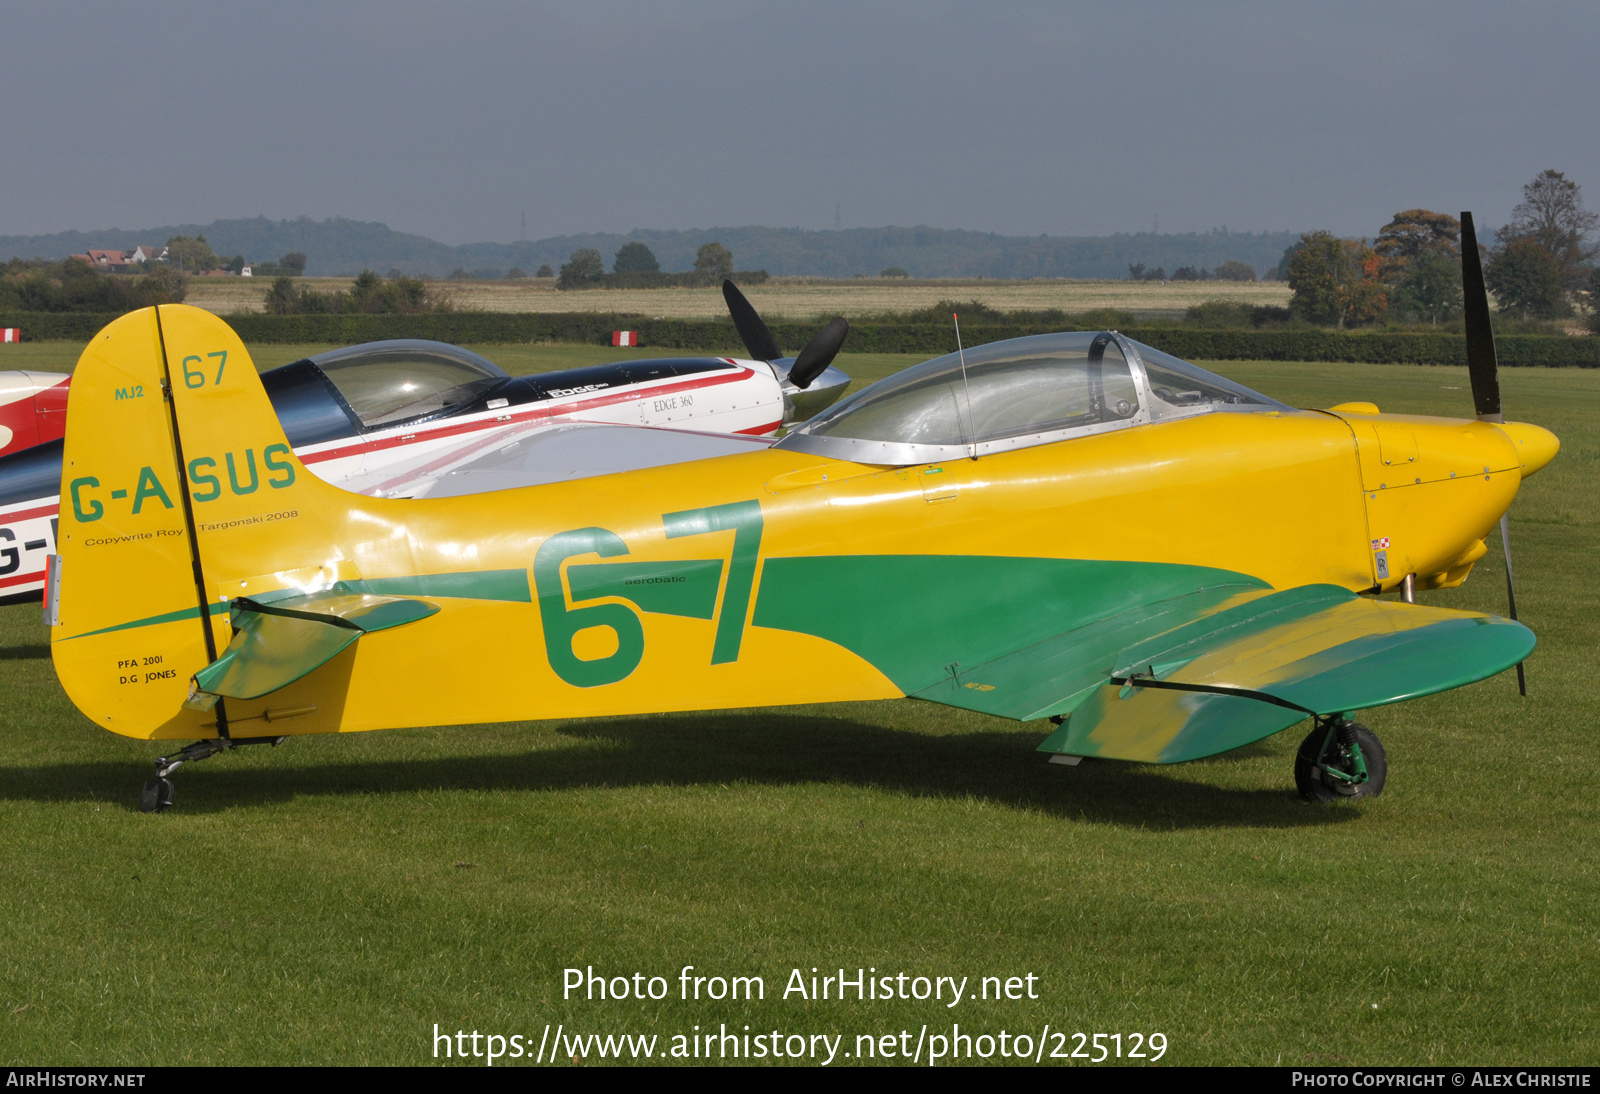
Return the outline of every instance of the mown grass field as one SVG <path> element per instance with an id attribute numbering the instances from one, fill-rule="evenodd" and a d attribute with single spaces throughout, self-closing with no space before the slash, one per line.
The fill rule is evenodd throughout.
<path id="1" fill-rule="evenodd" d="M 777 278 L 765 284 L 744 287 L 744 291 L 761 314 L 769 319 L 829 318 L 840 313 L 848 318 L 921 309 L 944 300 L 963 302 L 976 300 L 1003 311 L 1057 308 L 1076 314 L 1099 308 L 1120 308 L 1142 317 L 1180 318 L 1188 306 L 1207 300 L 1221 299 L 1286 306 L 1290 296 L 1286 282 L 1137 282 L 1125 280 L 833 280 Z M 728 314 L 720 288 L 558 291 L 550 278 L 510 281 L 437 281 L 432 286 L 448 295 L 457 308 L 496 312 L 613 312 L 671 318 L 724 318 Z M 270 279 L 192 278 L 185 302 L 223 315 L 260 312 Z M 324 291 L 344 291 L 351 278 L 310 278 L 300 283 Z"/>
<path id="2" fill-rule="evenodd" d="M 1564 452 L 1525 487 L 1512 513 L 1522 616 L 1540 635 L 1523 700 L 1510 676 L 1368 714 L 1389 750 L 1387 792 L 1359 806 L 1313 807 L 1296 798 L 1290 771 L 1300 727 L 1215 760 L 1168 768 L 1088 762 L 1074 769 L 1047 764 L 1032 750 L 1047 731 L 909 701 L 378 733 L 306 740 L 212 758 L 176 775 L 178 805 L 160 816 L 133 810 L 156 747 L 109 736 L 75 711 L 55 683 L 36 603 L 0 608 L 0 1061 L 7 1063 L 431 1063 L 432 1027 L 539 1038 L 546 1024 L 584 1033 L 671 1034 L 715 1030 L 843 1035 L 842 1055 L 860 1034 L 1025 1032 L 1165 1033 L 1165 1064 L 1595 1063 L 1600 946 L 1596 530 L 1600 528 L 1600 373 L 1514 369 L 1504 374 L 1507 411 L 1560 434 Z M 1299 406 L 1369 398 L 1387 410 L 1469 414 L 1463 369 L 1227 362 L 1218 369 Z M 1036 975 L 1036 1001 L 783 1001 L 791 969 L 959 977 Z M 673 993 L 661 1003 L 562 999 L 562 969 L 591 966 L 607 975 L 662 975 Z M 762 975 L 765 1002 L 677 1001 L 681 966 L 707 976 Z M 602 347 L 479 347 L 513 372 L 613 357 Z M 1503 611 L 1503 577 L 1494 548 L 1462 590 L 1424 595 L 1433 603 Z M 840 363 L 864 381 L 911 362 L 858 356 Z M 307 347 L 263 347 L 262 368 L 299 356 Z M 438 681 L 440 688 L 496 687 L 486 679 Z"/>

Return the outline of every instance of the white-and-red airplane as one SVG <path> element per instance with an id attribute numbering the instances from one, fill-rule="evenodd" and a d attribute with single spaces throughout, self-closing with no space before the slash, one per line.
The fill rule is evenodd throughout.
<path id="1" fill-rule="evenodd" d="M 444 343 L 416 340 L 381 341 L 337 349 L 265 372 L 261 379 L 297 456 L 321 479 L 354 492 L 389 497 L 443 496 L 497 489 L 508 474 L 518 483 L 582 478 L 715 456 L 769 445 L 783 424 L 804 420 L 839 399 L 851 378 L 831 364 L 848 329 L 842 318 L 827 325 L 796 358 L 779 357 L 769 331 L 731 283 L 724 288 L 745 341 L 752 317 L 766 339 L 751 346 L 752 358 L 676 357 L 624 361 L 514 378 L 477 353 Z M 12 372 L 0 376 L 0 446 L 0 599 L 28 595 L 43 589 L 46 556 L 55 551 L 68 374 Z M 236 491 L 249 492 L 260 468 L 228 467 Z M 219 362 L 184 361 L 184 375 L 200 377 Z M 129 390 L 118 397 L 146 396 Z"/>

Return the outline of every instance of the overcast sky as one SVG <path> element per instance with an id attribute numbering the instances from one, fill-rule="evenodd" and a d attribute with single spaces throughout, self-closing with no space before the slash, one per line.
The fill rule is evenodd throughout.
<path id="1" fill-rule="evenodd" d="M 1146 230 L 1181 231 L 1325 228 L 1370 236 L 1400 208 L 1473 209 L 1487 225 L 1504 223 L 1528 178 L 1551 166 L 1586 186 L 1587 206 L 1600 209 L 1600 2 L 1119 2 L 1109 3 L 419 3 L 0 3 L 4 19 L 3 118 L 0 122 L 0 235 L 158 225 L 250 216 L 372 219 L 452 243 L 516 240 L 525 211 L 529 239 L 574 232 L 757 224 L 814 228 L 909 225 L 1074 235 Z"/>

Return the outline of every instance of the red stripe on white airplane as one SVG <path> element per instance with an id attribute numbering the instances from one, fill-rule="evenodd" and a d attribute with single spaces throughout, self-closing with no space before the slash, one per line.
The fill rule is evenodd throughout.
<path id="1" fill-rule="evenodd" d="M 739 373 L 726 373 L 649 389 L 642 393 L 636 390 L 600 396 L 550 408 L 534 403 L 534 408 L 498 418 L 468 422 L 426 431 L 423 436 L 413 433 L 377 441 L 359 443 L 327 451 L 298 456 L 302 463 L 308 465 L 365 453 L 380 451 L 425 439 L 443 438 L 542 418 L 552 420 L 570 415 L 637 399 L 644 395 L 655 396 L 712 387 L 744 380 L 753 374 L 752 370 L 741 367 Z"/>
<path id="2" fill-rule="evenodd" d="M 0 510 L 0 521 L 11 523 L 43 516 L 52 516 L 58 513 L 58 503 L 53 503 L 14 513 L 10 513 Z"/>
<path id="3" fill-rule="evenodd" d="M 6 577 L 0 578 L 0 589 L 31 582 L 40 582 L 43 578 L 43 571 L 36 570 L 34 571 L 20 573 Z"/>

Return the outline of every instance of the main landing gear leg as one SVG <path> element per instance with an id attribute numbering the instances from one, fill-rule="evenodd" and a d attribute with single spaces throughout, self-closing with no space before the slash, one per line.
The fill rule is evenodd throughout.
<path id="1" fill-rule="evenodd" d="M 1312 802 L 1326 802 L 1378 796 L 1382 791 L 1386 780 L 1387 764 L 1385 751 L 1380 740 L 1370 729 L 1351 720 L 1347 713 L 1330 716 L 1315 716 L 1312 730 L 1300 745 L 1294 765 L 1296 785 L 1302 797 Z"/>
<path id="2" fill-rule="evenodd" d="M 160 757 L 155 760 L 155 776 L 145 782 L 140 796 L 139 812 L 158 813 L 172 805 L 173 787 L 169 777 L 185 764 L 199 761 L 221 752 L 246 745 L 267 744 L 274 747 L 286 740 L 285 736 L 236 739 L 220 738 L 197 741 L 185 747 L 174 757 Z"/>

